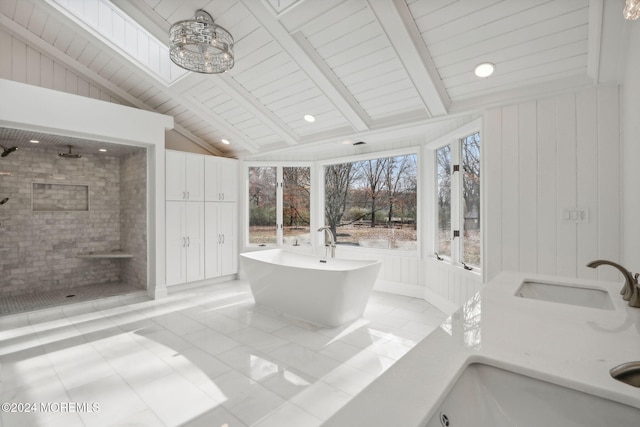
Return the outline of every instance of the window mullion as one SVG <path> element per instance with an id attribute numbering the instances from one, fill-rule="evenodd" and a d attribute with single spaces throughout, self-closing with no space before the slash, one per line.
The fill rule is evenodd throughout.
<path id="1" fill-rule="evenodd" d="M 460 231 L 461 220 L 460 209 L 460 199 L 462 180 L 460 170 L 461 153 L 459 140 L 457 140 L 451 144 L 451 164 L 452 162 L 451 188 L 451 260 L 453 264 L 459 264 L 461 259 L 460 257 L 461 243 L 462 239 L 458 236 L 454 237 L 454 231 Z"/>
<path id="2" fill-rule="evenodd" d="M 283 187 L 283 183 L 284 179 L 283 174 L 283 167 L 278 165 L 276 173 L 276 183 L 277 181 L 276 190 L 276 240 L 278 245 L 283 245 L 283 193 L 284 195 Z"/>

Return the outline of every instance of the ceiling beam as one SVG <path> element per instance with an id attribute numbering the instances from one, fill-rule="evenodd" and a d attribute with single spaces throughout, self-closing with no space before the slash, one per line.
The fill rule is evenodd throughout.
<path id="1" fill-rule="evenodd" d="M 415 88 L 419 94 L 430 116 L 434 117 L 446 115 L 451 101 L 448 95 L 433 61 L 408 7 L 404 0 L 382 1 L 366 0 L 393 46 L 403 66 L 407 72 Z"/>
<path id="2" fill-rule="evenodd" d="M 225 73 L 216 75 L 216 85 L 260 121 L 268 127 L 288 145 L 296 145 L 301 138 L 294 132 L 278 117 L 272 112 L 267 109 L 245 89 Z M 168 40 L 168 35 L 171 24 L 161 18 L 146 2 L 134 2 L 119 0 L 112 0 L 118 6 L 160 40 L 164 41 Z M 180 88 L 182 82 L 197 79 L 203 80 L 209 76 L 193 73 L 169 85 L 170 89 L 173 85 L 178 91 L 176 99 L 182 99 Z M 258 146 L 254 144 L 250 151 L 254 152 L 258 150 Z M 225 129 L 225 133 L 231 133 L 230 129 Z M 234 139 L 239 138 L 235 134 Z"/>
<path id="3" fill-rule="evenodd" d="M 11 33 L 29 45 L 36 47 L 41 52 L 51 57 L 96 85 L 111 93 L 124 102 L 137 108 L 149 111 L 156 111 L 147 105 L 102 76 L 70 57 L 20 25 L 0 13 L 0 25 L 4 26 Z M 181 93 L 174 88 L 158 85 L 153 85 L 160 91 L 183 103 L 198 116 L 202 119 L 214 124 L 217 128 L 226 133 L 248 151 L 253 153 L 258 151 L 258 146 L 252 142 L 247 140 L 246 136 L 237 133 L 235 129 L 211 112 L 192 102 L 183 98 Z M 217 155 L 223 155 L 220 151 L 190 132 L 176 122 L 174 129 L 185 137 L 192 141 L 211 153 Z M 147 73 L 136 67 L 132 67 L 133 72 L 144 78 L 148 77 Z M 95 40 L 101 47 L 113 51 L 110 47 L 98 39 L 91 36 L 90 40 Z M 59 13 L 55 8 L 51 7 L 49 10 Z M 59 14 L 66 19 L 71 19 L 63 14 Z"/>
<path id="4" fill-rule="evenodd" d="M 247 9 L 290 57 L 327 97 L 332 103 L 343 115 L 353 128 L 358 131 L 365 131 L 369 129 L 369 117 L 328 67 L 320 67 L 321 60 L 309 44 L 300 44 L 302 39 L 306 41 L 301 35 L 293 37 L 262 1 L 241 0 Z"/>

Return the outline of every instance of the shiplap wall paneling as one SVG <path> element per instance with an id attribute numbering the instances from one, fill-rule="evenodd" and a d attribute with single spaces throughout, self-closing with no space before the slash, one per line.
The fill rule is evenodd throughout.
<path id="1" fill-rule="evenodd" d="M 485 212 L 491 213 L 482 215 L 483 220 L 482 225 L 483 252 L 482 254 L 484 271 L 483 272 L 485 281 L 490 280 L 502 270 L 503 260 L 505 253 L 503 242 L 503 230 L 504 200 L 502 196 L 503 192 L 500 186 L 508 180 L 503 179 L 502 160 L 505 151 L 504 146 L 502 125 L 508 121 L 502 119 L 504 111 L 500 109 L 493 109 L 486 112 L 483 120 L 482 135 L 482 200 Z M 508 181 L 515 182 L 515 177 Z M 501 207 L 493 209 L 493 205 Z"/>
<path id="2" fill-rule="evenodd" d="M 558 211 L 557 186 L 558 178 L 564 179 L 563 171 L 557 169 L 556 128 L 556 98 L 542 100 L 537 103 L 537 208 L 537 230 L 542 231 L 538 234 L 537 259 L 538 265 L 537 270 L 553 274 L 557 274 L 557 237 Z"/>
<path id="3" fill-rule="evenodd" d="M 605 267 L 596 270 L 585 267 L 589 261 L 600 258 L 620 260 L 620 150 L 618 88 L 614 85 L 500 108 L 488 111 L 485 116 L 485 160 L 490 166 L 485 176 L 487 228 L 487 280 L 503 269 L 534 273 L 606 280 L 621 280 L 616 270 Z M 585 222 L 563 220 L 562 212 L 567 209 L 587 211 L 588 218 Z M 500 173 L 494 169 L 498 165 Z"/>
<path id="4" fill-rule="evenodd" d="M 0 56 L 6 60 L 0 61 L 0 78 L 10 80 L 78 95 L 120 104 L 119 100 L 113 97 L 107 92 L 93 85 L 62 65 L 49 58 L 8 33 L 0 30 Z"/>
<path id="5" fill-rule="evenodd" d="M 576 101 L 577 111 L 577 206 L 589 209 L 590 218 L 587 224 L 578 224 L 578 239 L 577 250 L 578 276 L 596 279 L 599 274 L 595 271 L 585 266 L 587 262 L 597 258 L 598 242 L 598 234 L 597 230 L 598 216 L 597 206 L 598 200 L 598 161 L 597 156 L 598 150 L 597 96 L 595 91 L 578 93 Z"/>
<path id="6" fill-rule="evenodd" d="M 501 195 L 511 195 L 507 197 L 501 197 L 501 205 L 496 201 L 495 206 L 502 206 L 501 216 L 502 224 L 501 242 L 502 264 L 501 270 L 516 270 L 520 269 L 519 252 L 519 244 L 518 240 L 520 219 L 519 214 L 519 184 L 520 180 L 518 132 L 518 124 L 519 110 L 517 105 L 502 108 L 501 153 L 493 151 L 492 155 L 497 156 L 495 163 L 503 162 L 501 167 L 488 169 L 491 174 L 495 169 L 502 170 L 501 176 L 497 177 L 498 182 L 488 181 L 486 188 L 501 188 Z M 485 139 L 487 145 L 491 146 L 493 142 L 488 135 Z M 491 232 L 487 236 L 494 236 Z M 487 256 L 488 260 L 494 256 Z M 494 206 L 492 201 L 489 207 Z M 491 212 L 490 218 L 495 212 Z M 495 159 L 487 159 L 491 161 Z"/>
<path id="7" fill-rule="evenodd" d="M 438 295 L 459 306 L 463 304 L 477 292 L 482 288 L 482 280 L 480 275 L 470 273 L 459 267 L 455 266 L 432 259 L 427 259 L 423 264 L 423 269 L 425 272 L 425 288 L 429 291 Z"/>
<path id="8" fill-rule="evenodd" d="M 558 97 L 556 106 L 557 112 L 556 130 L 557 140 L 557 176 L 562 178 L 557 180 L 558 209 L 561 210 L 565 207 L 572 207 L 577 205 L 577 160 L 576 105 L 576 94 L 568 94 Z M 575 255 L 577 251 L 577 227 L 575 223 L 559 221 L 557 231 L 557 273 L 562 276 L 577 276 L 577 260 Z M 562 216 L 562 211 L 557 213 Z"/>
<path id="9" fill-rule="evenodd" d="M 537 112 L 535 102 L 519 104 L 518 115 L 518 172 L 519 178 L 518 193 L 508 197 L 518 196 L 519 237 L 519 271 L 537 272 L 538 239 L 537 218 L 537 150 L 536 146 L 537 138 L 537 128 L 536 124 Z"/>
<path id="10" fill-rule="evenodd" d="M 597 106 L 598 122 L 598 147 L 597 156 L 598 186 L 597 190 L 598 200 L 598 213 L 597 236 L 598 246 L 597 257 L 621 262 L 621 226 L 622 222 L 621 207 L 621 175 L 619 101 L 619 93 L 616 87 L 606 87 L 597 90 L 598 102 Z M 627 268 L 637 268 L 637 266 L 627 266 Z M 619 273 L 615 272 L 616 277 L 620 278 Z M 598 271 L 599 275 L 605 273 Z M 598 277 L 611 277 L 607 275 Z"/>

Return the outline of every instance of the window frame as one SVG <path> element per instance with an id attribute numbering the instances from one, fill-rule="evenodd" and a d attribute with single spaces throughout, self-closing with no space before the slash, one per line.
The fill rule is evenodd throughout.
<path id="1" fill-rule="evenodd" d="M 422 202 L 422 191 L 423 185 L 420 179 L 422 175 L 423 166 L 422 161 L 422 151 L 420 146 L 408 147 L 390 150 L 377 151 L 335 158 L 319 160 L 317 163 L 317 192 L 315 200 L 317 201 L 316 217 L 318 220 L 317 227 L 321 227 L 325 225 L 325 167 L 329 165 L 348 163 L 407 155 L 416 155 L 416 176 L 417 180 L 416 187 L 416 225 L 417 229 L 416 238 L 416 250 L 409 250 L 352 246 L 338 246 L 346 250 L 352 251 L 378 253 L 390 255 L 394 255 L 412 258 L 420 258 L 422 251 L 422 228 L 424 224 L 422 220 L 421 210 Z M 324 239 L 318 239 L 316 244 L 319 249 L 324 245 Z"/>
<path id="2" fill-rule="evenodd" d="M 283 242 L 284 238 L 283 227 L 284 192 L 283 185 L 283 168 L 290 167 L 308 167 L 310 170 L 310 185 L 311 189 L 310 194 L 310 230 L 311 236 L 310 243 L 303 243 L 298 245 L 302 247 L 313 247 L 315 236 L 313 232 L 315 222 L 314 213 L 315 212 L 313 191 L 315 183 L 315 166 L 314 162 L 282 161 L 248 161 L 243 164 L 244 195 L 243 193 L 244 213 L 243 227 L 244 231 L 244 248 L 277 247 L 292 246 Z M 249 201 L 249 169 L 255 167 L 272 167 L 276 168 L 276 243 L 250 243 L 250 210 L 251 204 Z"/>
<path id="3" fill-rule="evenodd" d="M 438 204 L 437 200 L 438 194 L 437 167 L 436 155 L 437 150 L 447 145 L 451 145 L 451 166 L 458 164 L 462 170 L 461 160 L 461 140 L 475 133 L 480 133 L 480 245 L 480 265 L 476 266 L 463 263 L 464 249 L 463 235 L 464 235 L 463 181 L 461 173 L 451 174 L 451 231 L 452 237 L 450 255 L 439 254 L 441 261 L 453 266 L 478 274 L 482 274 L 485 261 L 484 234 L 485 225 L 483 212 L 484 208 L 485 186 L 483 176 L 484 165 L 483 156 L 483 148 L 484 144 L 481 119 L 476 119 L 429 143 L 424 145 L 425 169 L 422 176 L 426 186 L 426 199 L 432 206 L 427 206 L 425 221 L 427 225 L 425 232 L 425 252 L 429 258 L 437 259 L 436 254 L 438 246 L 438 229 L 437 216 Z M 453 230 L 460 230 L 461 237 L 453 238 Z"/>

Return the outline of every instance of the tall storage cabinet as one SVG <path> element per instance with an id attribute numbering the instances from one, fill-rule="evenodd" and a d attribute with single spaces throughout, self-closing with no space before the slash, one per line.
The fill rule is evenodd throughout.
<path id="1" fill-rule="evenodd" d="M 190 202 L 166 201 L 166 208 L 166 279 L 167 285 L 172 285 L 205 279 L 204 269 L 205 255 L 204 238 L 205 222 L 203 202 Z"/>
<path id="2" fill-rule="evenodd" d="M 205 201 L 233 202 L 237 202 L 238 183 L 237 176 L 238 170 L 237 161 L 233 159 L 214 157 L 206 157 L 204 166 L 205 184 Z"/>
<path id="3" fill-rule="evenodd" d="M 166 200 L 181 201 L 204 201 L 204 156 L 196 154 L 167 150 L 165 156 L 166 169 L 165 172 L 166 181 L 165 186 Z"/>
<path id="4" fill-rule="evenodd" d="M 238 189 L 237 180 L 238 168 L 236 160 L 208 156 L 205 160 L 205 216 L 206 220 L 205 231 L 206 236 L 205 257 L 205 278 L 212 278 L 237 273 L 237 193 Z"/>
<path id="5" fill-rule="evenodd" d="M 236 160 L 167 150 L 165 154 L 166 168 L 165 172 L 166 182 L 166 285 L 173 285 L 233 274 L 237 273 L 237 173 L 238 169 Z"/>
<path id="6" fill-rule="evenodd" d="M 205 265 L 205 274 L 206 278 L 212 278 L 237 273 L 237 242 L 236 233 L 237 223 L 236 219 L 237 213 L 236 202 L 205 202 L 205 240 L 206 244 L 205 249 L 206 258 Z"/>

